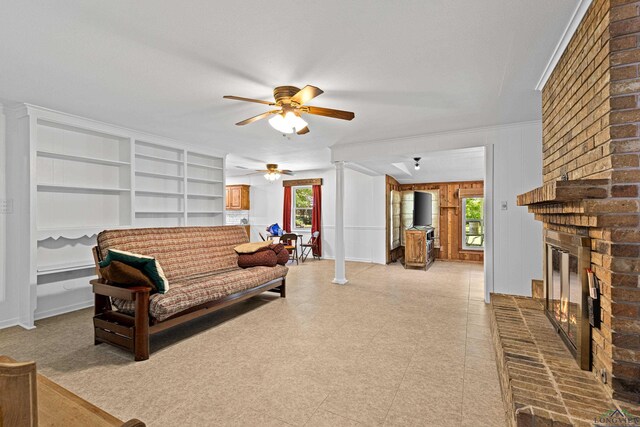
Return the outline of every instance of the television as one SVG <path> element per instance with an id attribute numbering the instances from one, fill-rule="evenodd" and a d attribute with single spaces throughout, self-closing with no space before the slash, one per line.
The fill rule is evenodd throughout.
<path id="1" fill-rule="evenodd" d="M 429 193 L 416 191 L 414 194 L 413 224 L 414 227 L 419 226 L 430 226 L 432 223 L 432 195 Z"/>

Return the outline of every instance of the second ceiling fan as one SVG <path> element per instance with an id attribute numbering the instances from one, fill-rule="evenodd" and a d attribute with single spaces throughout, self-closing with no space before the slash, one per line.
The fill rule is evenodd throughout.
<path id="1" fill-rule="evenodd" d="M 273 92 L 275 102 L 235 96 L 225 96 L 222 98 L 269 105 L 277 108 L 239 122 L 235 125 L 242 126 L 272 116 L 269 120 L 270 125 L 280 132 L 287 133 L 291 133 L 295 132 L 300 135 L 308 133 L 309 129 L 305 120 L 301 118 L 302 114 L 310 114 L 345 120 L 352 120 L 355 116 L 354 112 L 304 105 L 309 101 L 323 93 L 323 91 L 315 86 L 308 85 L 301 89 L 293 86 L 280 86 L 275 88 Z"/>

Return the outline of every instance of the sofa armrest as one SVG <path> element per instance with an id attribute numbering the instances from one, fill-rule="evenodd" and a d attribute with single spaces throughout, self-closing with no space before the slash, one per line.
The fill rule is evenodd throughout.
<path id="1" fill-rule="evenodd" d="M 118 286 L 118 284 L 102 279 L 95 279 L 90 281 L 93 288 L 93 293 L 97 294 L 121 299 L 130 301 L 134 301 L 137 299 L 137 295 L 144 294 L 149 294 L 151 289 L 145 286 Z"/>

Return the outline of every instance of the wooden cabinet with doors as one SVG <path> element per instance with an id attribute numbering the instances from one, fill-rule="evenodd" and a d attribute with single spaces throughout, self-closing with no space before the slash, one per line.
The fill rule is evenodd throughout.
<path id="1" fill-rule="evenodd" d="M 424 229 L 407 229 L 405 232 L 405 268 L 410 267 L 418 267 L 426 269 L 435 260 L 434 241 L 434 230 L 431 226 Z"/>
<path id="2" fill-rule="evenodd" d="M 425 230 L 411 229 L 405 230 L 405 267 L 417 267 L 426 268 L 427 259 L 426 248 L 427 250 L 426 238 L 426 234 Z"/>
<path id="3" fill-rule="evenodd" d="M 230 185 L 226 187 L 226 201 L 225 210 L 250 210 L 250 185 Z"/>

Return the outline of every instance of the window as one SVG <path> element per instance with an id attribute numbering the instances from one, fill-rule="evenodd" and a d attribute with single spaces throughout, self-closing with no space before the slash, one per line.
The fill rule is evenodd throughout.
<path id="1" fill-rule="evenodd" d="M 293 213 L 292 218 L 293 223 L 292 225 L 292 229 L 299 230 L 311 229 L 312 223 L 313 195 L 312 186 L 302 186 L 300 187 L 293 187 L 292 204 L 293 204 L 292 209 Z"/>
<path id="2" fill-rule="evenodd" d="M 484 197 L 466 197 L 462 199 L 463 221 L 462 225 L 463 237 L 462 248 L 468 250 L 482 250 L 484 247 Z"/>

